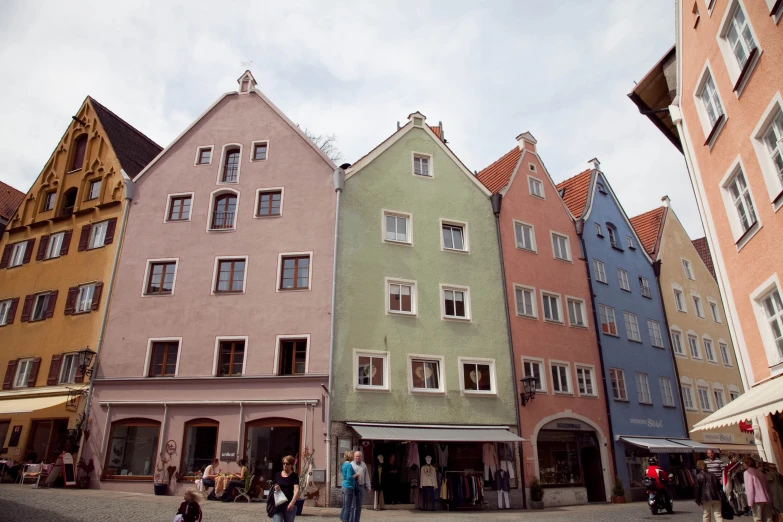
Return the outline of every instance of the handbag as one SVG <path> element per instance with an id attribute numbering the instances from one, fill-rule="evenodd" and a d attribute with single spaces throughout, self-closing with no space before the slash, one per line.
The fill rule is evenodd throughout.
<path id="1" fill-rule="evenodd" d="M 174 517 L 173 522 L 183 522 L 183 516 L 180 514 L 178 514 Z"/>
<path id="2" fill-rule="evenodd" d="M 721 504 L 721 508 L 722 518 L 725 520 L 733 520 L 734 516 L 734 510 L 727 498 L 723 490 L 720 490 Z"/>
<path id="3" fill-rule="evenodd" d="M 276 507 L 274 503 L 274 495 L 270 493 L 267 497 L 266 510 L 269 518 L 273 518 L 276 510 Z"/>
<path id="4" fill-rule="evenodd" d="M 279 506 L 288 502 L 288 499 L 282 491 L 282 490 L 278 491 L 274 491 L 274 497 L 275 507 Z"/>

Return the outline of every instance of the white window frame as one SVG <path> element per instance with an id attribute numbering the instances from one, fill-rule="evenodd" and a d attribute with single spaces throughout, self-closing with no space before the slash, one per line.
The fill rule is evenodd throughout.
<path id="1" fill-rule="evenodd" d="M 778 273 L 774 274 L 753 291 L 749 296 L 756 318 L 761 338 L 767 357 L 768 364 L 774 376 L 783 371 L 783 348 L 779 348 L 776 343 L 770 319 L 767 314 L 763 301 L 777 291 L 783 301 L 783 291 L 779 280 Z M 783 315 L 777 313 L 773 317 L 778 321 L 779 327 L 783 331 Z"/>
<path id="2" fill-rule="evenodd" d="M 525 372 L 525 363 L 530 364 L 532 370 L 532 365 L 536 365 L 539 369 L 540 381 L 540 387 L 536 389 L 536 393 L 541 393 L 545 394 L 548 393 L 547 379 L 545 361 L 541 358 L 521 356 L 522 366 L 522 371 L 523 377 L 529 376 Z"/>
<path id="3" fill-rule="evenodd" d="M 44 257 L 44 260 L 53 259 L 61 257 L 62 246 L 65 234 L 65 231 L 61 231 L 50 235 L 47 243 L 46 250 Z"/>
<path id="4" fill-rule="evenodd" d="M 715 345 L 712 338 L 707 335 L 703 335 L 701 340 L 704 353 L 705 359 L 708 363 L 717 365 L 718 363 L 717 357 L 715 351 Z"/>
<path id="5" fill-rule="evenodd" d="M 12 248 L 11 253 L 7 267 L 11 268 L 22 265 L 28 244 L 28 240 L 24 240 L 13 244 Z"/>
<path id="6" fill-rule="evenodd" d="M 188 222 L 192 221 L 193 212 L 195 200 L 195 192 L 185 192 L 183 193 L 173 193 L 167 195 L 167 200 L 164 212 L 163 223 L 173 223 Z M 173 198 L 186 197 L 188 196 L 190 197 L 190 211 L 188 219 L 176 220 L 170 220 L 169 217 Z"/>
<path id="7" fill-rule="evenodd" d="M 276 292 L 281 292 L 285 293 L 309 291 L 312 291 L 313 278 L 314 251 L 302 251 L 300 252 L 282 252 L 278 254 L 278 260 L 276 278 L 275 284 Z M 283 258 L 290 257 L 303 257 L 305 256 L 309 256 L 309 263 L 308 284 L 307 288 L 287 289 L 281 289 L 281 276 L 283 264 Z M 247 275 L 248 265 L 246 262 L 245 284 L 247 280 Z M 236 256 L 237 259 L 244 256 Z M 245 290 L 243 287 L 243 294 Z"/>
<path id="8" fill-rule="evenodd" d="M 417 286 L 417 281 L 397 278 L 386 277 L 384 280 L 385 287 L 384 296 L 385 301 L 384 304 L 385 314 L 388 315 L 417 316 L 418 309 L 417 302 L 418 295 Z M 390 310 L 389 306 L 390 298 L 390 284 L 407 285 L 411 286 L 411 312 Z"/>
<path id="9" fill-rule="evenodd" d="M 620 248 L 620 246 L 617 238 L 618 234 L 616 227 L 610 223 L 607 223 L 607 234 L 609 238 L 610 242 L 610 246 L 616 248 Z"/>
<path id="10" fill-rule="evenodd" d="M 34 358 L 21 358 L 17 360 L 16 369 L 13 382 L 13 388 L 16 389 L 27 388 L 30 374 L 34 363 Z M 23 378 L 20 384 L 20 377 L 24 377 Z"/>
<path id="11" fill-rule="evenodd" d="M 597 386 L 595 375 L 596 375 L 594 366 L 580 363 L 575 363 L 576 377 L 577 383 L 575 387 L 579 397 L 598 397 Z M 590 380 L 590 385 L 592 388 L 592 393 L 587 392 L 586 386 L 583 394 L 579 384 L 580 371 L 584 374 L 588 375 Z"/>
<path id="12" fill-rule="evenodd" d="M 558 293 L 542 289 L 540 292 L 541 296 L 541 305 L 542 317 L 545 322 L 556 324 L 564 324 L 564 320 L 562 306 L 562 295 Z M 545 312 L 546 307 L 544 305 L 545 296 L 546 297 L 550 298 L 550 306 L 551 304 L 551 299 L 555 299 L 557 309 L 558 319 L 547 318 Z M 551 305 L 549 310 L 552 310 Z"/>
<path id="13" fill-rule="evenodd" d="M 214 158 L 214 145 L 208 145 L 202 146 L 197 147 L 196 154 L 194 160 L 194 166 L 204 166 L 211 165 Z M 202 150 L 210 150 L 210 161 L 206 163 L 199 163 L 200 154 Z"/>
<path id="14" fill-rule="evenodd" d="M 761 219 L 752 188 L 749 183 L 747 172 L 739 154 L 735 159 L 718 184 L 723 200 L 728 220 L 738 251 L 753 238 L 761 227 Z M 736 177 L 742 173 L 745 182 L 746 190 L 739 198 L 742 205 L 748 215 L 749 228 L 745 229 L 741 222 L 736 204 L 730 188 L 734 183 Z M 752 208 L 756 220 L 749 220 L 748 199 Z"/>
<path id="15" fill-rule="evenodd" d="M 713 412 L 714 410 L 712 404 L 712 397 L 710 397 L 710 390 L 709 385 L 697 385 L 696 390 L 699 407 L 702 412 Z M 707 406 L 705 408 L 705 404 L 704 397 L 702 397 L 702 392 L 704 392 L 706 399 Z"/>
<path id="16" fill-rule="evenodd" d="M 737 399 L 741 394 L 740 388 L 733 384 L 729 384 L 728 387 L 728 392 L 729 402 L 730 402 Z"/>
<path id="17" fill-rule="evenodd" d="M 732 359 L 731 354 L 729 347 L 729 343 L 722 338 L 718 339 L 718 345 L 721 356 L 721 360 L 724 366 L 729 367 L 733 367 Z"/>
<path id="18" fill-rule="evenodd" d="M 725 126 L 728 116 L 726 113 L 725 104 L 722 99 L 720 92 L 715 81 L 715 76 L 712 71 L 709 60 L 707 60 L 699 77 L 699 79 L 693 92 L 693 100 L 704 134 L 705 140 L 709 139 L 708 145 L 710 150 Z M 701 94 L 709 79 L 711 84 L 715 89 L 715 95 L 720 105 L 721 112 L 724 116 L 720 122 L 717 121 L 720 117 L 720 113 L 716 116 L 716 124 L 711 123 L 707 111 L 701 98 Z"/>
<path id="19" fill-rule="evenodd" d="M 282 357 L 281 353 L 282 349 L 282 341 L 291 340 L 300 340 L 304 339 L 306 342 L 306 351 L 305 370 L 303 374 L 295 374 L 298 375 L 307 375 L 309 372 L 309 362 L 311 351 L 311 342 L 310 334 L 285 334 L 283 335 L 276 335 L 275 344 L 274 371 L 273 371 L 274 375 L 280 375 L 279 363 Z"/>
<path id="20" fill-rule="evenodd" d="M 573 327 L 582 328 L 588 328 L 587 312 L 586 303 L 584 299 L 566 295 L 565 297 L 568 321 L 569 326 Z M 570 303 L 574 303 L 574 305 L 579 307 L 582 318 L 582 324 L 575 323 L 571 321 Z"/>
<path id="21" fill-rule="evenodd" d="M 707 298 L 708 305 L 710 309 L 713 320 L 716 323 L 722 323 L 722 321 L 718 304 L 718 302 L 713 298 L 709 296 Z"/>
<path id="22" fill-rule="evenodd" d="M 537 300 L 537 292 L 535 287 L 528 286 L 514 283 L 513 285 L 514 289 L 515 309 L 516 316 L 525 318 L 534 319 L 538 319 Z M 531 293 L 531 299 L 532 315 L 519 314 L 519 302 L 517 296 L 517 291 L 527 291 Z"/>
<path id="23" fill-rule="evenodd" d="M 665 348 L 660 322 L 656 320 L 651 319 L 647 319 L 648 331 L 651 341 L 651 346 L 658 348 Z M 658 341 L 656 344 L 656 336 Z"/>
<path id="24" fill-rule="evenodd" d="M 773 12 L 773 9 L 777 3 L 776 0 L 766 0 L 767 6 L 770 11 L 770 17 L 773 18 L 774 24 L 777 25 L 783 15 L 783 4 L 778 4 L 777 10 Z"/>
<path id="25" fill-rule="evenodd" d="M 760 45 L 759 40 L 754 31 L 751 20 L 748 16 L 748 12 L 745 8 L 743 0 L 730 0 L 725 10 L 716 35 L 716 39 L 728 72 L 732 86 L 732 90 L 736 86 L 735 95 L 739 98 L 752 75 L 762 53 L 762 49 Z M 747 26 L 755 44 L 757 51 L 752 61 L 747 66 L 747 71 L 740 85 L 736 85 L 743 70 L 738 63 L 731 44 L 728 39 L 728 33 L 733 24 L 734 15 L 737 9 L 742 9 Z M 746 53 L 746 61 L 751 51 L 746 45 L 741 34 L 738 37 L 743 48 Z"/>
<path id="26" fill-rule="evenodd" d="M 671 384 L 671 379 L 663 376 L 658 376 L 659 386 L 661 393 L 662 405 L 665 407 L 675 407 L 675 402 L 672 385 Z M 671 400 L 667 401 L 667 396 Z M 668 390 L 668 394 L 664 393 Z"/>
<path id="27" fill-rule="evenodd" d="M 176 283 L 178 272 L 178 266 L 179 258 L 156 258 L 154 259 L 147 259 L 145 269 L 144 278 L 142 282 L 141 297 L 166 297 L 173 296 L 175 291 Z M 168 294 L 148 294 L 147 291 L 152 265 L 156 263 L 169 263 L 171 262 L 175 263 L 174 279 L 172 283 L 172 291 Z M 213 274 L 213 284 L 212 291 L 214 292 L 215 277 Z"/>
<path id="28" fill-rule="evenodd" d="M 701 349 L 698 335 L 694 331 L 690 330 L 686 333 L 686 341 L 688 344 L 688 352 L 691 358 L 695 360 L 702 361 L 703 357 L 701 353 Z M 693 338 L 695 340 L 695 344 L 690 342 Z"/>
<path id="29" fill-rule="evenodd" d="M 687 304 L 684 298 L 684 291 L 682 287 L 678 285 L 673 285 L 672 288 L 675 307 L 678 312 L 687 313 Z M 677 298 L 679 294 L 680 299 Z"/>
<path id="30" fill-rule="evenodd" d="M 598 282 L 609 285 L 606 276 L 605 264 L 601 261 L 594 259 L 593 262 L 593 267 L 595 279 Z"/>
<path id="31" fill-rule="evenodd" d="M 69 353 L 65 353 L 61 355 L 60 368 L 58 379 L 58 384 L 71 384 L 75 383 L 75 376 L 78 370 L 79 356 L 78 352 L 73 352 Z M 70 367 L 66 366 L 66 361 L 73 361 Z M 67 370 L 70 375 L 65 375 Z"/>
<path id="32" fill-rule="evenodd" d="M 105 239 L 108 228 L 108 220 L 105 220 L 92 224 L 89 234 L 87 250 L 91 250 L 103 247 L 105 244 Z"/>
<path id="33" fill-rule="evenodd" d="M 149 377 L 150 366 L 152 362 L 152 347 L 155 342 L 174 342 L 178 343 L 178 350 L 174 377 L 178 376 L 181 355 L 182 353 L 182 337 L 155 337 L 148 338 L 146 352 L 143 369 L 142 377 L 147 378 L 154 378 L 156 377 Z M 213 370 L 212 375 L 217 375 L 217 365 L 219 358 L 219 340 L 216 345 L 215 360 L 215 364 Z M 247 337 L 245 337 L 245 351 L 243 363 L 243 375 L 247 354 Z M 230 340 L 243 339 L 240 337 L 235 338 L 220 338 L 220 340 Z M 156 378 L 171 378 L 170 376 Z"/>
<path id="34" fill-rule="evenodd" d="M 623 290 L 627 292 L 631 292 L 628 275 L 628 273 L 625 269 L 617 268 L 618 279 L 621 290 Z"/>
<path id="35" fill-rule="evenodd" d="M 273 219 L 282 218 L 283 216 L 285 197 L 284 193 L 285 191 L 284 187 L 269 187 L 263 188 L 256 189 L 253 213 L 254 219 Z M 280 194 L 280 213 L 276 215 L 260 215 L 258 214 L 261 193 L 274 192 L 279 190 Z M 257 160 L 260 162 L 265 160 Z"/>
<path id="36" fill-rule="evenodd" d="M 639 329 L 638 316 L 631 312 L 627 311 L 623 311 L 624 321 L 624 326 L 626 330 L 626 338 L 630 341 L 641 343 L 642 341 L 640 327 Z M 633 328 L 629 328 L 629 324 L 631 326 L 635 326 L 636 330 L 636 337 L 632 337 L 632 332 Z"/>
<path id="37" fill-rule="evenodd" d="M 531 224 L 516 220 L 513 220 L 514 225 L 515 243 L 517 249 L 533 253 L 537 253 L 537 249 L 535 231 L 535 227 Z M 530 230 L 531 248 L 526 248 L 525 246 L 521 246 L 518 240 L 517 233 L 517 227 L 525 228 L 529 228 Z"/>
<path id="38" fill-rule="evenodd" d="M 87 189 L 87 193 L 84 201 L 91 201 L 100 198 L 102 185 L 102 178 L 96 178 L 88 181 L 86 189 Z M 93 187 L 97 187 L 97 194 L 93 196 Z"/>
<path id="39" fill-rule="evenodd" d="M 528 165 L 529 171 L 534 172 L 534 173 L 537 172 L 537 168 L 536 165 L 531 162 L 528 162 Z"/>
<path id="40" fill-rule="evenodd" d="M 543 181 L 539 178 L 528 174 L 528 184 L 529 192 L 531 196 L 536 197 L 540 199 L 546 199 Z M 534 190 L 534 185 L 537 183 L 541 193 L 537 195 Z"/>
<path id="41" fill-rule="evenodd" d="M 561 233 L 556 231 L 550 230 L 550 234 L 553 256 L 553 258 L 561 261 L 572 262 L 572 259 L 570 243 L 570 236 Z M 556 254 L 556 236 L 561 239 L 565 239 L 566 256 L 565 258 L 559 257 Z"/>
<path id="42" fill-rule="evenodd" d="M 555 360 L 549 359 L 549 377 L 553 379 L 552 386 L 552 393 L 555 395 L 574 395 L 573 380 L 571 373 L 571 364 L 567 361 Z M 556 384 L 552 375 L 552 370 L 555 368 L 564 368 L 565 370 L 567 391 L 557 390 L 555 389 Z M 557 384 L 561 386 L 559 371 L 558 376 Z"/>
<path id="43" fill-rule="evenodd" d="M 224 341 L 244 341 L 243 367 L 241 375 L 245 375 L 247 370 L 247 356 L 250 349 L 249 340 L 249 336 L 241 336 L 221 335 L 215 337 L 215 344 L 212 373 L 212 376 L 218 376 L 218 372 L 220 349 L 220 343 Z M 177 373 L 179 369 L 179 358 L 182 351 L 182 346 L 180 341 L 180 348 L 178 352 Z M 151 339 L 150 341 L 159 341 L 174 340 L 178 338 L 165 338 L 161 339 Z M 151 342 L 150 343 L 148 349 L 148 361 L 151 354 Z M 145 368 L 145 377 L 148 373 L 148 368 Z"/>
<path id="44" fill-rule="evenodd" d="M 78 292 L 76 302 L 74 305 L 74 314 L 90 313 L 95 291 L 96 283 L 86 283 L 78 286 Z"/>
<path id="45" fill-rule="evenodd" d="M 635 250 L 635 247 L 633 242 L 633 238 L 629 235 L 626 236 L 627 247 L 632 250 Z"/>
<path id="46" fill-rule="evenodd" d="M 9 310 L 13 301 L 13 298 L 6 299 L 0 300 L 0 326 L 5 326 L 7 323 Z"/>
<path id="47" fill-rule="evenodd" d="M 417 178 L 428 179 L 434 179 L 434 166 L 433 155 L 428 153 L 421 152 L 415 151 L 411 151 L 411 174 Z M 428 174 L 416 174 L 416 158 L 427 159 L 427 166 Z"/>
<path id="48" fill-rule="evenodd" d="M 209 233 L 218 233 L 233 232 L 237 230 L 238 221 L 240 209 L 240 203 L 241 199 L 239 190 L 223 186 L 223 187 L 215 190 L 210 193 L 209 206 L 207 216 L 206 231 Z M 236 197 L 236 208 L 234 214 L 233 226 L 229 228 L 212 229 L 212 219 L 214 210 L 215 202 L 218 197 L 232 192 Z M 236 185 L 236 183 L 232 183 L 230 184 L 223 184 L 226 185 Z M 193 210 L 191 205 L 191 215 Z"/>
<path id="49" fill-rule="evenodd" d="M 238 185 L 240 182 L 243 151 L 243 145 L 239 143 L 227 143 L 222 146 L 216 181 L 216 185 L 226 186 L 225 185 L 231 186 Z M 221 179 L 223 175 L 223 171 L 226 157 L 226 152 L 228 148 L 239 148 L 239 161 L 237 165 L 237 179 L 233 182 L 223 182 Z"/>
<path id="50" fill-rule="evenodd" d="M 390 373 L 389 369 L 390 361 L 390 352 L 386 351 L 364 350 L 353 349 L 353 389 L 357 391 L 381 391 L 386 392 L 390 391 L 390 384 L 389 379 Z M 358 381 L 359 357 L 367 357 L 383 359 L 384 368 L 383 375 L 383 386 L 367 385 L 360 385 Z"/>
<path id="51" fill-rule="evenodd" d="M 600 237 L 604 237 L 601 224 L 597 222 L 594 223 L 594 224 L 596 232 L 596 235 Z"/>
<path id="52" fill-rule="evenodd" d="M 637 393 L 637 399 L 639 403 L 649 405 L 653 404 L 648 374 L 639 372 L 635 372 L 635 385 Z"/>
<path id="53" fill-rule="evenodd" d="M 30 315 L 29 322 L 41 321 L 46 319 L 46 313 L 49 305 L 48 301 L 51 295 L 51 291 L 45 291 L 34 295 L 33 304 Z M 35 313 L 39 299 L 44 299 L 44 305 L 42 308 L 42 313 L 40 317 L 36 317 Z"/>
<path id="54" fill-rule="evenodd" d="M 440 292 L 441 320 L 470 322 L 472 319 L 472 315 L 470 295 L 470 287 L 468 286 L 447 284 L 439 284 Z M 445 303 L 447 291 L 458 292 L 463 292 L 465 307 L 465 317 L 446 315 L 446 305 Z"/>
<path id="55" fill-rule="evenodd" d="M 687 355 L 683 333 L 677 326 L 670 327 L 670 332 L 672 340 L 672 350 L 675 356 L 680 357 L 687 358 Z"/>
<path id="56" fill-rule="evenodd" d="M 726 398 L 725 391 L 723 388 L 723 386 L 718 383 L 713 383 L 712 390 L 713 399 L 715 404 L 715 409 L 718 410 L 726 405 Z"/>
<path id="57" fill-rule="evenodd" d="M 692 291 L 691 294 L 694 306 L 694 310 L 697 317 L 701 319 L 706 319 L 706 317 L 703 306 L 701 296 Z"/>
<path id="58" fill-rule="evenodd" d="M 616 313 L 613 307 L 607 305 L 599 304 L 599 326 L 603 334 L 615 337 L 619 337 L 619 329 L 617 325 Z M 600 312 L 602 308 L 606 310 L 605 314 L 608 321 L 609 317 L 609 311 L 611 314 L 612 322 L 615 326 L 616 333 L 606 332 L 603 331 L 603 325 Z"/>
<path id="59" fill-rule="evenodd" d="M 463 253 L 470 254 L 469 239 L 469 230 L 467 222 L 450 219 L 440 218 L 440 227 L 439 232 L 441 248 L 441 251 Z M 449 248 L 445 247 L 445 241 L 443 235 L 443 226 L 449 226 L 462 229 L 463 249 Z"/>
<path id="60" fill-rule="evenodd" d="M 446 385 L 445 378 L 446 374 L 445 367 L 445 360 L 443 356 L 430 355 L 424 354 L 408 354 L 407 361 L 408 387 L 410 394 L 435 394 L 444 395 L 446 392 Z M 439 388 L 413 388 L 413 371 L 412 364 L 414 360 L 434 361 L 438 362 L 438 367 L 439 373 L 438 378 Z"/>
<path id="61" fill-rule="evenodd" d="M 764 139 L 774 122 L 783 112 L 783 98 L 780 91 L 776 91 L 751 134 L 750 138 L 760 166 L 770 202 L 776 212 L 783 204 L 783 197 L 779 197 L 783 191 L 783 183 L 778 172 Z M 783 155 L 783 140 L 779 140 L 778 145 L 778 151 Z"/>
<path id="62" fill-rule="evenodd" d="M 382 234 L 381 239 L 383 243 L 396 245 L 413 246 L 413 219 L 411 213 L 397 211 L 384 209 L 382 211 L 382 225 L 381 230 Z M 386 217 L 391 216 L 397 218 L 404 218 L 406 221 L 406 241 L 402 241 L 387 239 L 387 232 Z M 395 234 L 397 233 L 395 229 Z"/>
<path id="63" fill-rule="evenodd" d="M 246 293 L 246 289 L 248 277 L 249 265 L 249 256 L 245 255 L 222 255 L 220 256 L 215 256 L 212 274 L 212 278 L 210 290 L 210 294 L 219 296 L 226 295 L 242 295 Z M 228 261 L 230 260 L 244 260 L 245 265 L 242 289 L 242 292 L 216 292 L 216 288 L 219 266 L 220 261 Z M 286 254 L 281 254 L 278 258 L 278 282 L 275 287 L 279 286 L 279 276 L 281 268 L 281 263 L 282 255 L 288 255 Z M 312 273 L 312 259 L 311 257 L 310 270 Z M 178 265 L 174 268 L 178 269 Z"/>
<path id="64" fill-rule="evenodd" d="M 483 358 L 478 358 L 458 357 L 458 363 L 460 388 L 462 395 L 497 395 L 496 378 L 495 359 Z M 490 390 L 469 390 L 465 388 L 463 365 L 472 364 L 488 365 L 490 373 Z"/>
<path id="65" fill-rule="evenodd" d="M 687 411 L 698 411 L 696 406 L 695 397 L 693 391 L 693 387 L 691 383 L 686 384 L 681 382 L 680 386 L 684 409 Z"/>
<path id="66" fill-rule="evenodd" d="M 681 262 L 687 279 L 691 280 L 695 280 L 695 276 L 693 271 L 691 262 L 687 259 L 685 258 L 681 258 Z"/>
<path id="67" fill-rule="evenodd" d="M 608 377 L 609 381 L 608 385 L 613 400 L 625 402 L 629 402 L 629 398 L 627 388 L 627 384 L 624 375 L 624 370 L 617 368 L 612 367 L 609 368 Z M 614 393 L 614 388 L 612 384 L 612 374 L 613 370 L 618 376 L 618 393 L 621 392 L 623 393 L 617 398 Z M 622 390 L 620 390 L 619 383 L 622 383 Z M 623 398 L 622 394 L 626 395 Z"/>
<path id="68" fill-rule="evenodd" d="M 270 150 L 270 142 L 267 138 L 267 140 L 260 140 L 252 141 L 251 143 L 249 159 L 250 162 L 264 162 L 269 160 Z M 256 145 L 264 144 L 266 149 L 265 158 L 261 160 L 255 159 L 255 153 Z"/>
<path id="69" fill-rule="evenodd" d="M 644 298 L 652 299 L 652 295 L 650 286 L 648 278 L 639 275 L 640 293 Z"/>

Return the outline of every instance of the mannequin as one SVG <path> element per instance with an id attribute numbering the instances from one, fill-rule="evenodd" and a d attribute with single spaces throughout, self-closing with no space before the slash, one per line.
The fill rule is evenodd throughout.
<path id="1" fill-rule="evenodd" d="M 435 489 L 437 486 L 437 478 L 435 466 L 432 466 L 432 457 L 428 454 L 425 458 L 426 464 L 421 469 L 421 474 L 420 485 L 422 492 L 422 509 L 434 511 L 435 509 Z"/>
<path id="2" fill-rule="evenodd" d="M 384 472 L 384 455 L 378 455 L 376 459 L 376 463 L 372 470 L 371 485 L 374 492 L 374 500 L 373 504 L 374 510 L 380 510 L 385 509 L 384 494 L 383 489 L 385 485 L 383 481 L 387 478 Z"/>
<path id="3" fill-rule="evenodd" d="M 509 472 L 503 469 L 498 469 L 495 474 L 495 489 L 497 490 L 498 504 L 498 509 L 504 509 L 503 504 L 503 500 L 505 500 L 505 509 L 510 509 L 509 494 L 510 487 Z"/>

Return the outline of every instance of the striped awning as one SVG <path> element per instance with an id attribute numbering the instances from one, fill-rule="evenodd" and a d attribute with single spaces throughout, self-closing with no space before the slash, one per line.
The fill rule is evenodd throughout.
<path id="1" fill-rule="evenodd" d="M 707 417 L 694 425 L 693 431 L 705 430 L 737 424 L 742 421 L 750 420 L 783 411 L 783 378 L 775 378 L 752 388 Z"/>
<path id="2" fill-rule="evenodd" d="M 356 431 L 362 439 L 373 440 L 406 441 L 459 442 L 516 442 L 525 440 L 501 426 L 453 426 L 399 425 L 348 423 L 348 425 Z"/>

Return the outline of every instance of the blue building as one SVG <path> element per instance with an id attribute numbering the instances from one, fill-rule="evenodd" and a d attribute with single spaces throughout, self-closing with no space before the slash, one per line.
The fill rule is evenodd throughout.
<path id="1" fill-rule="evenodd" d="M 645 251 L 605 176 L 599 169 L 599 162 L 592 159 L 592 168 L 559 184 L 558 188 L 576 222 L 577 231 L 581 238 L 582 255 L 588 260 L 594 312 L 610 419 L 616 476 L 622 479 L 628 500 L 643 498 L 644 489 L 641 483 L 649 457 L 656 456 L 663 468 L 677 472 L 676 467 L 691 467 L 693 450 L 701 445 L 689 440 L 679 394 L 679 387 L 669 342 L 667 326 L 652 260 Z"/>

